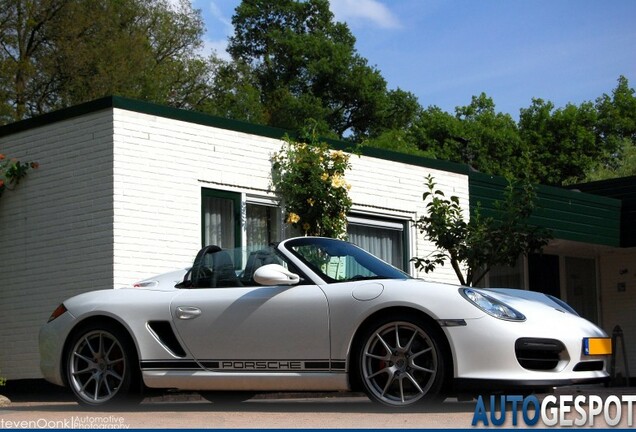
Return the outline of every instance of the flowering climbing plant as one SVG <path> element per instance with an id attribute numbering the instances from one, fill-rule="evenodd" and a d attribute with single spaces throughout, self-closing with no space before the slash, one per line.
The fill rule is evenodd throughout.
<path id="1" fill-rule="evenodd" d="M 37 169 L 40 165 L 36 162 L 21 162 L 16 159 L 8 159 L 4 154 L 0 153 L 0 197 L 7 190 L 11 190 L 26 176 L 29 169 Z"/>
<path id="2" fill-rule="evenodd" d="M 347 216 L 352 204 L 349 194 L 351 186 L 344 178 L 346 170 L 350 169 L 349 155 L 339 150 L 331 150 L 326 143 L 320 142 L 314 133 L 309 133 L 306 142 L 298 142 L 286 137 L 284 147 L 272 156 L 272 186 L 285 210 L 285 222 L 307 235 L 345 239 L 347 235 Z"/>

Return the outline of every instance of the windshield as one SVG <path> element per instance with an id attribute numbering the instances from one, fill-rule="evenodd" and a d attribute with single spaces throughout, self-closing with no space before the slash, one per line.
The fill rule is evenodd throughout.
<path id="1" fill-rule="evenodd" d="M 345 282 L 372 279 L 409 279 L 409 275 L 379 259 L 353 244 L 338 240 L 325 238 L 306 237 L 295 239 L 285 242 L 283 246 L 306 264 L 325 281 L 329 283 Z"/>

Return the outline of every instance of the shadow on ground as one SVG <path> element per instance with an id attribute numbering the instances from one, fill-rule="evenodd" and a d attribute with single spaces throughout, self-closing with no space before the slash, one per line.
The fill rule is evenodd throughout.
<path id="1" fill-rule="evenodd" d="M 173 411 L 198 412 L 202 411 L 247 412 L 339 412 L 368 413 L 391 412 L 391 409 L 374 404 L 365 396 L 359 393 L 344 393 L 340 392 L 330 393 L 259 393 L 247 401 L 229 403 L 209 402 L 195 392 L 154 391 L 149 393 L 141 404 L 115 406 L 110 411 L 125 412 L 166 412 Z M 8 408 L 12 411 L 26 411 L 75 412 L 79 410 L 94 412 L 95 408 L 84 408 L 77 404 L 70 390 L 49 383 L 43 380 L 17 380 L 8 382 L 0 391 L 14 403 Z M 442 403 L 419 404 L 406 412 L 430 413 L 474 412 L 474 402 L 459 402 L 454 398 Z M 405 412 L 403 408 L 399 412 Z"/>
<path id="2" fill-rule="evenodd" d="M 392 412 L 392 410 L 370 402 L 364 395 L 356 393 L 260 393 L 245 402 L 209 402 L 195 392 L 154 391 L 149 393 L 141 404 L 117 406 L 106 411 L 129 412 L 171 412 L 176 410 L 187 412 L 281 412 L 300 413 L 304 412 L 367 413 Z M 6 386 L 1 388 L 0 392 L 8 397 L 13 403 L 8 409 L 15 411 L 29 411 L 33 410 L 63 412 L 75 412 L 79 411 L 95 412 L 95 408 L 84 408 L 77 404 L 70 390 L 53 385 L 43 380 L 19 380 L 7 382 Z M 475 412 L 475 400 L 459 401 L 452 397 L 442 403 L 429 403 L 419 404 L 407 410 L 399 409 L 398 412 L 431 413 L 446 413 Z M 556 389 L 555 394 L 567 394 L 575 396 L 579 394 L 598 394 L 604 398 L 613 394 L 635 394 L 635 387 L 607 387 L 597 386 L 575 386 Z M 546 395 L 536 395 L 541 399 Z"/>

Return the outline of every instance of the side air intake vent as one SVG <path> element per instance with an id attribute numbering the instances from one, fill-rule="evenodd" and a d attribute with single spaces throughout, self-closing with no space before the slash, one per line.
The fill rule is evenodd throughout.
<path id="1" fill-rule="evenodd" d="M 556 370 L 560 361 L 567 358 L 567 352 L 562 342 L 554 339 L 526 338 L 521 338 L 516 341 L 515 346 L 515 351 L 517 359 L 522 367 L 529 370 L 546 371 Z"/>
<path id="2" fill-rule="evenodd" d="M 185 357 L 186 353 L 175 335 L 170 322 L 166 321 L 149 321 L 147 324 L 148 328 L 155 337 L 169 352 L 178 357 Z"/>

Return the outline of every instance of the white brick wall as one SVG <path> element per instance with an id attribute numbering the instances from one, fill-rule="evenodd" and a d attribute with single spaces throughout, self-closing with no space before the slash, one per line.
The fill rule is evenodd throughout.
<path id="1" fill-rule="evenodd" d="M 114 183 L 115 285 L 124 285 L 154 274 L 190 265 L 201 244 L 201 187 L 239 191 L 258 192 L 265 195 L 269 184 L 270 154 L 282 145 L 277 140 L 116 109 L 114 114 L 115 120 Z"/>
<path id="2" fill-rule="evenodd" d="M 600 274 L 601 284 L 602 319 L 604 330 L 611 335 L 615 326 L 619 325 L 623 331 L 627 354 L 628 366 L 632 377 L 636 376 L 636 320 L 633 315 L 636 310 L 636 248 L 631 248 L 602 255 L 600 260 L 601 276 Z M 618 345 L 616 367 L 625 377 L 625 372 L 622 353 L 622 346 Z M 625 290 L 621 292 L 618 288 L 619 283 L 625 285 Z"/>
<path id="3" fill-rule="evenodd" d="M 269 196 L 270 157 L 283 146 L 281 140 L 220 129 L 118 109 L 111 109 L 41 127 L 0 139 L 0 152 L 26 160 L 38 160 L 42 168 L 30 173 L 17 192 L 5 194 L 0 205 L 0 300 L 0 373 L 10 379 L 40 377 L 36 335 L 40 326 L 63 299 L 80 292 L 122 286 L 152 275 L 190 265 L 201 243 L 201 187 Z M 417 219 L 424 211 L 423 193 L 425 177 L 431 173 L 445 193 L 459 195 L 468 215 L 468 176 L 372 158 L 352 156 L 353 169 L 347 175 L 355 208 L 375 213 Z M 423 256 L 432 251 L 431 246 L 419 235 L 412 245 L 412 253 Z M 457 281 L 449 265 L 428 278 L 451 282 Z"/>
<path id="4" fill-rule="evenodd" d="M 447 196 L 455 195 L 459 197 L 465 216 L 468 217 L 469 198 L 468 179 L 466 175 L 451 173 L 402 163 L 367 157 L 361 157 L 351 156 L 352 170 L 347 175 L 347 179 L 352 184 L 351 195 L 354 205 L 363 206 L 385 214 L 389 216 L 396 213 L 409 214 L 414 221 L 426 213 L 426 206 L 422 196 L 426 189 L 425 179 L 428 174 L 433 176 L 438 188 L 444 191 Z M 416 276 L 441 282 L 458 283 L 457 277 L 448 263 L 444 266 L 437 268 L 435 272 L 431 274 L 420 273 Z M 413 244 L 411 252 L 413 256 L 425 257 L 435 250 L 433 245 L 417 232 L 416 236 L 410 239 Z M 416 231 L 412 230 L 415 236 Z"/>
<path id="5" fill-rule="evenodd" d="M 39 377 L 39 361 L 37 339 L 39 328 L 62 300 L 80 292 L 112 286 L 112 115 L 105 111 L 0 138 L 0 153 L 26 161 L 34 160 L 40 162 L 40 169 L 31 171 L 14 193 L 5 192 L 0 203 L 0 374 L 10 379 Z"/>
<path id="6" fill-rule="evenodd" d="M 220 129 L 116 109 L 115 114 L 115 149 L 114 153 L 115 193 L 115 285 L 124 285 L 157 273 L 189 265 L 201 242 L 200 192 L 202 187 L 268 195 L 271 167 L 270 157 L 284 145 L 281 140 Z M 352 186 L 351 194 L 355 207 L 387 215 L 410 215 L 414 220 L 424 213 L 425 205 L 422 199 L 425 178 L 430 172 L 445 193 L 459 196 L 468 216 L 468 176 L 374 158 L 351 156 L 352 170 L 345 175 Z M 448 264 L 426 278 L 449 282 L 458 281 Z M 413 248 L 414 255 L 425 256 L 434 249 L 419 234 Z"/>

